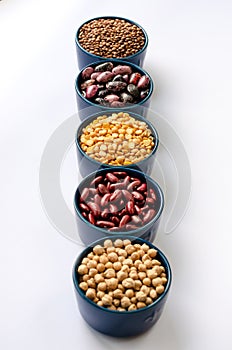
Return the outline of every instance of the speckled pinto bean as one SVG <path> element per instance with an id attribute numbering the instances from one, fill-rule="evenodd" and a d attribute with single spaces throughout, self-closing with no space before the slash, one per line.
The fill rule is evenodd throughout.
<path id="1" fill-rule="evenodd" d="M 136 104 L 146 98 L 150 89 L 150 78 L 146 75 L 142 75 L 138 72 L 134 71 L 129 65 L 115 65 L 111 62 L 107 62 L 94 66 L 89 66 L 82 71 L 79 86 L 82 96 L 94 103 L 111 107 L 122 107 L 128 104 Z M 117 97 L 112 98 L 112 94 Z"/>
<path id="2" fill-rule="evenodd" d="M 131 177 L 127 172 L 114 172 L 109 170 L 103 175 L 97 176 L 88 183 L 80 192 L 79 208 L 83 218 L 90 222 L 91 224 L 113 232 L 133 230 L 143 226 L 151 221 L 155 217 L 159 204 L 154 188 L 149 188 L 148 184 L 144 178 Z"/>
<path id="3" fill-rule="evenodd" d="M 150 305 L 164 293 L 168 280 L 165 268 L 159 260 L 156 249 L 151 247 L 147 244 L 134 243 L 128 239 L 118 239 L 114 241 L 107 239 L 101 244 L 95 245 L 88 255 L 83 257 L 77 269 L 79 287 L 85 295 L 99 306 L 114 310 L 123 311 L 131 311 L 143 308 Z M 112 226 L 110 222 L 103 221 L 99 221 L 103 227 Z M 112 231 L 117 232 L 118 227 L 112 227 Z M 126 225 L 132 227 L 134 225 Z"/>

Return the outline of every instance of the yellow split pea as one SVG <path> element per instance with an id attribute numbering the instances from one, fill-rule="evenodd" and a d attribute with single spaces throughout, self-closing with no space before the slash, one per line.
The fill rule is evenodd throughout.
<path id="1" fill-rule="evenodd" d="M 80 138 L 80 145 L 83 151 L 92 158 L 102 163 L 113 165 L 127 165 L 138 162 L 149 156 L 153 149 L 155 144 L 153 135 L 147 124 L 130 116 L 128 113 L 121 112 L 117 114 L 115 113 L 109 116 L 103 115 L 97 118 L 83 129 Z"/>

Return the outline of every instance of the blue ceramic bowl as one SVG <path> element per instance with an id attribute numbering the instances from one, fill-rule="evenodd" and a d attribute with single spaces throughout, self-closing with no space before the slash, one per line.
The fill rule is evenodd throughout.
<path id="1" fill-rule="evenodd" d="M 151 98 L 154 88 L 154 84 L 152 79 L 150 75 L 144 70 L 138 66 L 127 62 L 124 60 L 108 59 L 101 62 L 102 63 L 107 62 L 111 62 L 115 64 L 122 65 L 127 65 L 131 67 L 133 71 L 138 72 L 142 75 L 147 75 L 150 80 L 150 87 L 148 95 L 144 99 L 139 102 L 135 104 L 129 104 L 126 106 L 122 107 L 123 111 L 132 111 L 141 115 L 146 116 L 147 110 L 150 106 Z M 78 111 L 79 119 L 83 120 L 91 114 L 96 113 L 100 111 L 105 111 L 111 109 L 111 108 L 94 103 L 83 96 L 80 89 L 80 84 L 82 80 L 82 72 L 88 65 L 81 70 L 76 79 L 75 84 L 76 96 Z M 99 62 L 95 62 L 90 65 L 94 67 L 99 64 Z"/>
<path id="2" fill-rule="evenodd" d="M 145 57 L 147 49 L 148 43 L 148 38 L 147 34 L 143 28 L 138 24 L 131 20 L 125 18 L 113 16 L 102 16 L 104 17 L 99 17 L 93 18 L 85 22 L 78 28 L 75 39 L 76 45 L 77 58 L 78 60 L 79 69 L 81 69 L 85 66 L 89 65 L 96 61 L 100 61 L 105 59 L 106 58 L 91 53 L 85 50 L 80 44 L 78 39 L 80 30 L 83 25 L 93 20 L 104 19 L 119 19 L 124 20 L 135 25 L 141 29 L 144 35 L 145 41 L 143 48 L 135 54 L 130 56 L 127 56 L 124 60 L 142 67 Z M 120 59 L 115 59 L 118 60 Z"/>
<path id="3" fill-rule="evenodd" d="M 147 240 L 151 242 L 155 239 L 159 225 L 161 217 L 162 212 L 164 207 L 164 196 L 162 191 L 158 184 L 150 177 L 142 172 L 124 167 L 120 167 L 120 171 L 126 171 L 129 176 L 138 178 L 142 180 L 147 183 L 147 188 L 152 188 L 155 192 L 157 198 L 156 205 L 154 208 L 156 210 L 156 214 L 151 221 L 146 224 L 145 225 L 134 230 L 117 232 L 112 232 L 104 228 L 98 227 L 92 224 L 83 217 L 79 208 L 80 194 L 85 187 L 89 188 L 89 185 L 93 179 L 101 175 L 104 175 L 108 172 L 119 171 L 118 167 L 113 167 L 110 169 L 101 169 L 98 171 L 92 173 L 83 179 L 77 188 L 74 198 L 74 206 L 77 225 L 79 235 L 82 241 L 86 246 L 97 240 L 110 236 L 111 238 L 116 237 L 123 234 L 125 236 L 129 235 L 142 238 Z"/>
<path id="4" fill-rule="evenodd" d="M 73 268 L 73 281 L 75 289 L 75 293 L 80 313 L 85 321 L 96 330 L 111 336 L 118 337 L 122 337 L 135 336 L 145 332 L 153 326 L 159 319 L 164 309 L 165 304 L 167 300 L 169 290 L 171 285 L 172 277 L 171 269 L 168 261 L 164 254 L 156 247 L 150 243 L 140 238 L 133 237 L 127 236 L 132 242 L 141 244 L 146 243 L 152 248 L 154 248 L 158 251 L 157 258 L 165 268 L 168 280 L 163 294 L 151 304 L 144 308 L 132 311 L 124 311 L 110 310 L 103 307 L 99 306 L 85 296 L 84 292 L 79 287 L 79 285 L 77 269 L 83 259 L 92 249 L 96 244 L 102 244 L 106 238 L 112 239 L 112 237 L 107 237 L 100 241 L 94 242 L 92 246 L 88 246 L 79 256 L 76 261 Z M 115 237 L 118 238 L 126 238 L 124 237 Z"/>
<path id="5" fill-rule="evenodd" d="M 82 176 L 86 176 L 92 172 L 97 170 L 101 168 L 112 168 L 112 165 L 104 164 L 95 160 L 87 155 L 82 149 L 79 142 L 82 131 L 85 127 L 98 117 L 103 115 L 103 112 L 99 112 L 94 114 L 90 116 L 81 123 L 77 130 L 75 140 L 77 152 L 77 155 L 79 170 Z M 138 170 L 143 172 L 149 175 L 151 174 L 154 163 L 159 142 L 159 137 L 157 132 L 152 123 L 151 123 L 139 115 L 133 112 L 129 112 L 130 116 L 131 116 L 138 120 L 145 122 L 148 126 L 151 131 L 155 141 L 155 144 L 153 149 L 149 156 L 145 158 L 141 161 L 134 164 L 128 165 L 126 167 Z M 104 115 L 110 115 L 113 113 L 119 113 L 121 110 L 109 110 L 109 109 L 104 112 Z M 122 166 L 118 166 L 118 170 L 120 170 Z"/>

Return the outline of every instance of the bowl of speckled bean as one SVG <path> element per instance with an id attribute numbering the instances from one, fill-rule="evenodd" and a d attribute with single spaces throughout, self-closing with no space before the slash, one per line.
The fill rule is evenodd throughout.
<path id="1" fill-rule="evenodd" d="M 75 39 L 78 62 L 80 70 L 87 65 L 89 65 L 96 61 L 110 58 L 119 59 L 123 59 L 142 67 L 146 53 L 148 42 L 148 36 L 144 29 L 138 24 L 131 20 L 125 18 L 112 16 L 104 16 L 90 19 L 84 23 L 78 28 Z"/>
<path id="2" fill-rule="evenodd" d="M 138 66 L 122 60 L 109 59 L 101 62 L 95 62 L 83 68 L 78 75 L 75 83 L 76 97 L 80 120 L 85 119 L 89 114 L 89 110 L 92 113 L 100 111 L 104 111 L 110 108 L 118 108 L 126 110 L 131 110 L 145 117 L 149 108 L 154 87 L 153 81 L 150 75 L 145 70 Z"/>
<path id="3" fill-rule="evenodd" d="M 74 206 L 76 221 L 80 238 L 85 245 L 91 244 L 95 240 L 109 236 L 117 236 L 118 234 L 131 235 L 145 239 L 152 242 L 156 237 L 164 206 L 164 195 L 159 185 L 149 176 L 139 171 L 123 167 L 113 167 L 110 169 L 101 169 L 90 174 L 81 181 L 76 190 L 74 197 Z"/>
<path id="4" fill-rule="evenodd" d="M 123 166 L 141 171 L 150 175 L 152 171 L 159 143 L 159 137 L 156 129 L 148 120 L 137 114 L 129 111 L 129 113 L 118 110 L 108 110 L 94 114 L 85 119 L 79 126 L 77 130 L 75 139 L 79 171 L 83 177 L 101 168 L 109 168 L 117 166 L 119 169 Z"/>
<path id="5" fill-rule="evenodd" d="M 143 239 L 131 236 L 125 237 L 119 234 L 116 238 L 108 237 L 94 242 L 81 252 L 74 264 L 73 271 L 73 277 L 74 289 L 80 313 L 85 321 L 96 330 L 111 336 L 120 337 L 136 336 L 150 329 L 159 319 L 164 310 L 164 308 L 170 289 L 172 278 L 172 274 L 169 262 L 164 254 L 155 246 L 149 242 Z"/>

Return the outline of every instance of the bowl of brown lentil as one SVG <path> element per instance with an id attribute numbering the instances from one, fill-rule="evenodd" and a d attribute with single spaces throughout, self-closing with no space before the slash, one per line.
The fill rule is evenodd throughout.
<path id="1" fill-rule="evenodd" d="M 131 236 L 127 237 L 120 236 L 113 239 L 110 237 L 95 242 L 82 251 L 75 262 L 72 274 L 75 294 L 80 313 L 85 321 L 97 331 L 116 337 L 123 337 L 134 336 L 143 333 L 152 327 L 159 319 L 164 309 L 170 289 L 172 277 L 170 265 L 166 257 L 157 247 L 143 239 Z"/>
<path id="2" fill-rule="evenodd" d="M 86 176 L 91 172 L 95 171 L 101 168 L 109 168 L 117 165 L 120 171 L 120 166 L 124 166 L 142 171 L 147 174 L 151 174 L 154 163 L 159 142 L 158 134 L 153 124 L 139 115 L 133 112 L 127 113 L 116 110 L 107 110 L 109 111 L 96 113 L 90 116 L 81 123 L 78 128 L 75 139 L 79 169 L 82 176 Z"/>
<path id="3" fill-rule="evenodd" d="M 76 44 L 76 48 L 79 67 L 81 69 L 85 66 L 90 64 L 95 61 L 107 58 L 124 59 L 142 67 L 146 53 L 148 42 L 148 36 L 144 29 L 138 24 L 131 20 L 125 18 L 112 16 L 108 16 L 104 17 L 98 17 L 90 19 L 81 25 L 77 31 L 75 40 Z"/>
<path id="4" fill-rule="evenodd" d="M 150 177 L 142 172 L 124 167 L 113 167 L 110 169 L 101 169 L 90 174 L 81 181 L 76 190 L 74 197 L 74 207 L 77 226 L 80 239 L 86 245 L 90 244 L 96 240 L 109 236 L 114 237 L 120 234 L 131 235 L 145 239 L 152 242 L 156 237 L 164 206 L 164 195 L 159 185 Z"/>
<path id="5" fill-rule="evenodd" d="M 99 62 L 95 62 L 83 68 L 78 75 L 75 83 L 76 97 L 79 116 L 82 121 L 89 115 L 90 109 L 92 113 L 100 111 L 104 111 L 110 108 L 122 108 L 126 110 L 131 110 L 145 117 L 151 101 L 151 97 L 154 89 L 154 83 L 150 75 L 142 68 L 129 62 L 121 60 L 110 59 Z"/>

